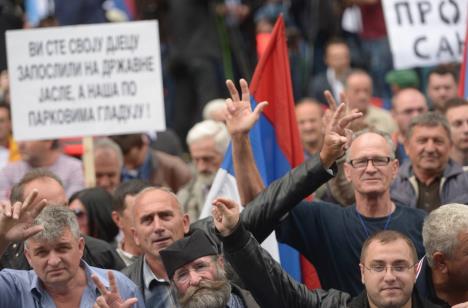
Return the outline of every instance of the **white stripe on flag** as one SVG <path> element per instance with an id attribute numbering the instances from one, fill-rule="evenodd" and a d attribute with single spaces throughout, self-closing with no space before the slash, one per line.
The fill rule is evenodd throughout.
<path id="1" fill-rule="evenodd" d="M 240 205 L 240 196 L 238 191 L 235 177 L 228 172 L 227 170 L 220 168 L 217 172 L 210 190 L 208 194 L 203 208 L 199 219 L 211 216 L 212 201 L 218 197 L 224 197 L 229 198 L 235 201 Z M 275 232 L 273 232 L 262 242 L 262 247 L 269 252 L 272 257 L 278 262 L 280 262 L 278 244 L 276 240 Z M 241 211 L 243 209 L 241 206 Z"/>

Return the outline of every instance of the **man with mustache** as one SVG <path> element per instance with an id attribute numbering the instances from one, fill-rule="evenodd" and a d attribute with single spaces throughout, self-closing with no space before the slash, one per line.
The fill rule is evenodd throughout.
<path id="1" fill-rule="evenodd" d="M 205 203 L 205 200 L 213 182 L 215 175 L 223 160 L 225 151 L 228 147 L 229 141 L 229 135 L 228 131 L 223 123 L 210 120 L 205 120 L 194 125 L 187 134 L 187 142 L 195 171 L 195 175 L 192 180 L 185 185 L 178 193 L 177 195 L 184 210 L 189 216 L 191 221 L 195 221 L 199 219 L 202 210 Z"/>
<path id="2" fill-rule="evenodd" d="M 193 234 L 172 244 L 172 245 L 161 251 L 161 256 L 172 285 L 174 288 L 180 305 L 184 308 L 189 308 L 201 307 L 205 308 L 228 307 L 259 307 L 250 294 L 244 290 L 229 282 L 224 269 L 224 259 L 219 250 L 203 231 L 197 229 Z"/>
<path id="3" fill-rule="evenodd" d="M 452 203 L 468 204 L 468 173 L 464 171 L 463 167 L 449 157 L 452 146 L 450 127 L 448 121 L 442 114 L 435 112 L 429 112 L 415 117 L 411 122 L 408 129 L 405 144 L 405 149 L 410 159 L 401 166 L 398 174 L 391 188 L 391 194 L 392 200 L 414 207 L 423 209 L 429 212 L 443 204 Z"/>

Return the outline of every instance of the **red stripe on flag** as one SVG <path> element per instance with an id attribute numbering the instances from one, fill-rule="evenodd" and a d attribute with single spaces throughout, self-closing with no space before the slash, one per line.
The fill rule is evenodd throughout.
<path id="1" fill-rule="evenodd" d="M 299 137 L 294 110 L 294 103 L 287 46 L 284 22 L 282 16 L 279 16 L 265 50 L 260 59 L 251 82 L 250 91 L 257 102 L 268 101 L 269 105 L 264 110 L 264 114 L 275 128 L 277 142 L 288 160 L 292 168 L 301 163 L 304 159 L 302 147 Z"/>

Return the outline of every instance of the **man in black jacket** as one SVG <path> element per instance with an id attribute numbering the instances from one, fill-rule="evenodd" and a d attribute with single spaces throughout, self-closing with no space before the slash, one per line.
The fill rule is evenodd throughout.
<path id="1" fill-rule="evenodd" d="M 51 172 L 45 169 L 34 169 L 25 174 L 21 181 L 14 186 L 11 192 L 10 199 L 12 204 L 18 201 L 23 202 L 25 197 L 34 189 L 39 190 L 39 196 L 37 200 L 46 199 L 49 204 L 60 205 L 66 206 L 68 202 L 66 196 L 64 189 L 59 178 Z M 111 246 L 106 242 L 83 234 L 85 245 L 82 259 L 90 265 L 101 268 L 120 270 L 126 266 Z M 11 244 L 0 259 L 0 268 L 23 269 L 27 270 L 31 269 L 24 255 L 24 242 Z"/>
<path id="2" fill-rule="evenodd" d="M 211 218 L 200 220 L 190 226 L 188 218 L 181 212 L 179 203 L 174 195 L 161 189 L 149 188 L 137 195 L 133 209 L 134 217 L 134 232 L 136 241 L 145 254 L 123 272 L 140 287 L 147 305 L 155 299 L 160 307 L 170 306 L 174 301 L 170 293 L 168 278 L 158 252 L 165 248 L 175 241 L 181 239 L 189 230 L 203 229 L 213 241 L 218 241 L 214 232 L 214 226 Z M 267 237 L 285 214 L 290 207 L 296 204 L 309 195 L 333 176 L 332 167 L 336 158 L 343 154 L 343 148 L 347 141 L 345 134 L 345 126 L 354 119 L 358 118 L 361 114 L 355 112 L 345 115 L 345 106 L 341 105 L 337 110 L 335 104 L 333 113 L 326 132 L 324 142 L 321 152 L 294 169 L 280 179 L 272 183 L 267 189 L 246 205 L 240 217 L 246 226 L 260 242 Z M 231 134 L 236 131 L 233 141 L 233 150 L 243 153 L 242 157 L 252 157 L 248 136 L 248 131 L 258 117 L 261 110 L 258 106 L 254 113 L 250 109 L 250 103 L 247 82 L 241 81 L 242 100 L 235 89 L 230 86 L 232 99 L 228 103 L 228 128 Z"/>
<path id="3" fill-rule="evenodd" d="M 349 294 L 332 289 L 328 291 L 318 289 L 311 291 L 291 278 L 259 245 L 252 236 L 244 227 L 239 218 L 238 204 L 226 199 L 220 198 L 214 201 L 215 207 L 213 211 L 214 223 L 223 244 L 225 256 L 260 306 L 272 308 L 279 307 L 331 307 L 335 308 L 344 307 L 356 308 L 360 307 L 397 308 L 433 308 L 440 307 L 419 296 L 414 286 L 417 270 L 417 256 L 415 247 L 409 238 L 399 232 L 387 230 L 376 233 L 366 240 L 361 251 L 360 269 L 362 281 L 366 289 L 358 296 L 352 299 Z"/>

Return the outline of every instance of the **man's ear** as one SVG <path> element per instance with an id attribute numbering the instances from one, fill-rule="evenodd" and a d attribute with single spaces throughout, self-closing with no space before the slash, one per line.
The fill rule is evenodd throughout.
<path id="1" fill-rule="evenodd" d="M 136 232 L 136 229 L 133 227 L 131 227 L 130 230 L 133 236 L 134 241 L 137 246 L 140 247 L 140 242 Z"/>
<path id="2" fill-rule="evenodd" d="M 117 225 L 119 229 L 122 229 L 123 228 L 120 217 L 119 213 L 116 211 L 112 211 L 111 215 L 112 217 L 112 219 L 116 225 Z"/>
<path id="3" fill-rule="evenodd" d="M 220 267 L 220 268 L 224 269 L 225 263 L 225 261 L 223 255 L 219 255 L 217 261 L 217 262 Z"/>
<path id="4" fill-rule="evenodd" d="M 351 170 L 352 166 L 348 163 L 346 161 L 343 165 L 343 170 L 346 178 L 348 182 L 351 182 Z"/>
<path id="5" fill-rule="evenodd" d="M 85 241 L 83 237 L 80 237 L 78 241 L 78 248 L 81 254 L 80 259 L 83 257 L 85 245 Z"/>
<path id="6" fill-rule="evenodd" d="M 183 214 L 183 220 L 184 234 L 187 234 L 189 232 L 190 228 L 190 219 L 188 215 L 189 214 Z"/>
<path id="7" fill-rule="evenodd" d="M 359 263 L 360 270 L 361 276 L 361 280 L 362 284 L 366 285 L 365 284 L 364 271 L 365 269 L 363 264 L 361 263 Z"/>
<path id="8" fill-rule="evenodd" d="M 446 264 L 447 259 L 445 255 L 441 252 L 437 251 L 433 254 L 433 270 L 435 270 L 441 273 L 446 274 L 448 273 L 447 262 Z"/>
<path id="9" fill-rule="evenodd" d="M 26 241 L 24 244 L 24 252 L 23 250 L 24 255 L 26 258 L 29 264 L 31 265 L 31 255 L 29 249 L 27 247 Z"/>

